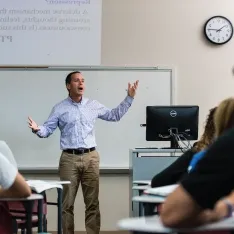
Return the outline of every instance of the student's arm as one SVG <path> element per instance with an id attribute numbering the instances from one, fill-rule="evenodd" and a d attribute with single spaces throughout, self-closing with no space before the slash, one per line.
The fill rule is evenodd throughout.
<path id="1" fill-rule="evenodd" d="M 16 197 L 20 198 L 27 197 L 31 195 L 31 190 L 25 180 L 22 176 L 17 170 L 16 166 L 15 168 L 0 152 L 0 197 L 7 197 L 11 198 L 12 197 Z"/>
<path id="2" fill-rule="evenodd" d="M 194 154 L 195 153 L 191 150 L 188 150 L 169 166 L 165 169 L 153 177 L 152 181 L 151 182 L 151 187 L 157 187 L 164 186 L 177 183 L 186 173 L 187 175 L 187 170 L 190 162 Z"/>
<path id="3" fill-rule="evenodd" d="M 234 186 L 234 169 L 233 171 L 234 159 L 233 155 L 234 149 L 233 139 L 234 137 L 234 130 L 231 130 L 223 136 L 218 139 L 207 151 L 205 156 L 198 163 L 195 169 L 184 178 L 178 188 L 171 194 L 167 198 L 161 210 L 161 219 L 163 224 L 170 227 L 191 227 L 211 222 L 219 219 L 216 212 L 213 209 L 217 201 L 231 192 Z"/>
<path id="4" fill-rule="evenodd" d="M 31 190 L 27 183 L 26 184 L 25 180 L 19 172 L 17 172 L 15 179 L 12 185 L 8 188 L 3 189 L 2 187 L 0 190 L 0 197 L 6 197 L 10 198 L 14 197 L 21 198 L 25 198 L 31 195 Z"/>

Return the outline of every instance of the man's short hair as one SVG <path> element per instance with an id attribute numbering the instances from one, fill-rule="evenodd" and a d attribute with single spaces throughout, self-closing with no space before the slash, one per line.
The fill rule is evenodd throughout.
<path id="1" fill-rule="evenodd" d="M 77 73 L 81 74 L 81 72 L 79 71 L 75 71 L 70 73 L 69 73 L 66 78 L 65 81 L 65 83 L 66 85 L 71 83 L 71 79 L 72 75 Z"/>

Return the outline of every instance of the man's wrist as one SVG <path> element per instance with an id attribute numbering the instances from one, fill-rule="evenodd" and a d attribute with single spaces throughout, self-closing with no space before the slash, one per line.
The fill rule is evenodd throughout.
<path id="1" fill-rule="evenodd" d="M 40 129 L 39 128 L 37 129 L 32 129 L 33 134 L 34 133 L 37 133 Z"/>

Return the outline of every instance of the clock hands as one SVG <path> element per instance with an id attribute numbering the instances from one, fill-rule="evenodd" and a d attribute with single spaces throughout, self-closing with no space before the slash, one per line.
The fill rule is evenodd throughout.
<path id="1" fill-rule="evenodd" d="M 217 30 L 217 32 L 221 31 L 222 29 L 223 28 L 227 26 L 228 25 L 224 25 L 224 26 Z"/>
<path id="2" fill-rule="evenodd" d="M 220 32 L 223 28 L 227 26 L 228 25 L 225 25 L 223 26 L 219 29 L 208 29 L 208 31 L 213 31 L 211 30 L 218 32 Z"/>
<path id="3" fill-rule="evenodd" d="M 234 30 L 233 24 L 228 19 L 223 16 L 214 16 L 210 18 L 209 18 L 204 25 L 204 26 L 203 30 L 206 37 L 209 41 L 215 44 L 224 44 L 228 42 L 232 37 Z"/>

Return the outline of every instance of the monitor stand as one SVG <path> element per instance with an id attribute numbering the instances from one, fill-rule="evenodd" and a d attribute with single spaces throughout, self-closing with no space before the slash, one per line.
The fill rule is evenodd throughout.
<path id="1" fill-rule="evenodd" d="M 170 143 L 170 147 L 162 147 L 162 149 L 182 149 L 179 145 L 177 140 L 175 139 L 176 138 L 171 136 Z"/>

